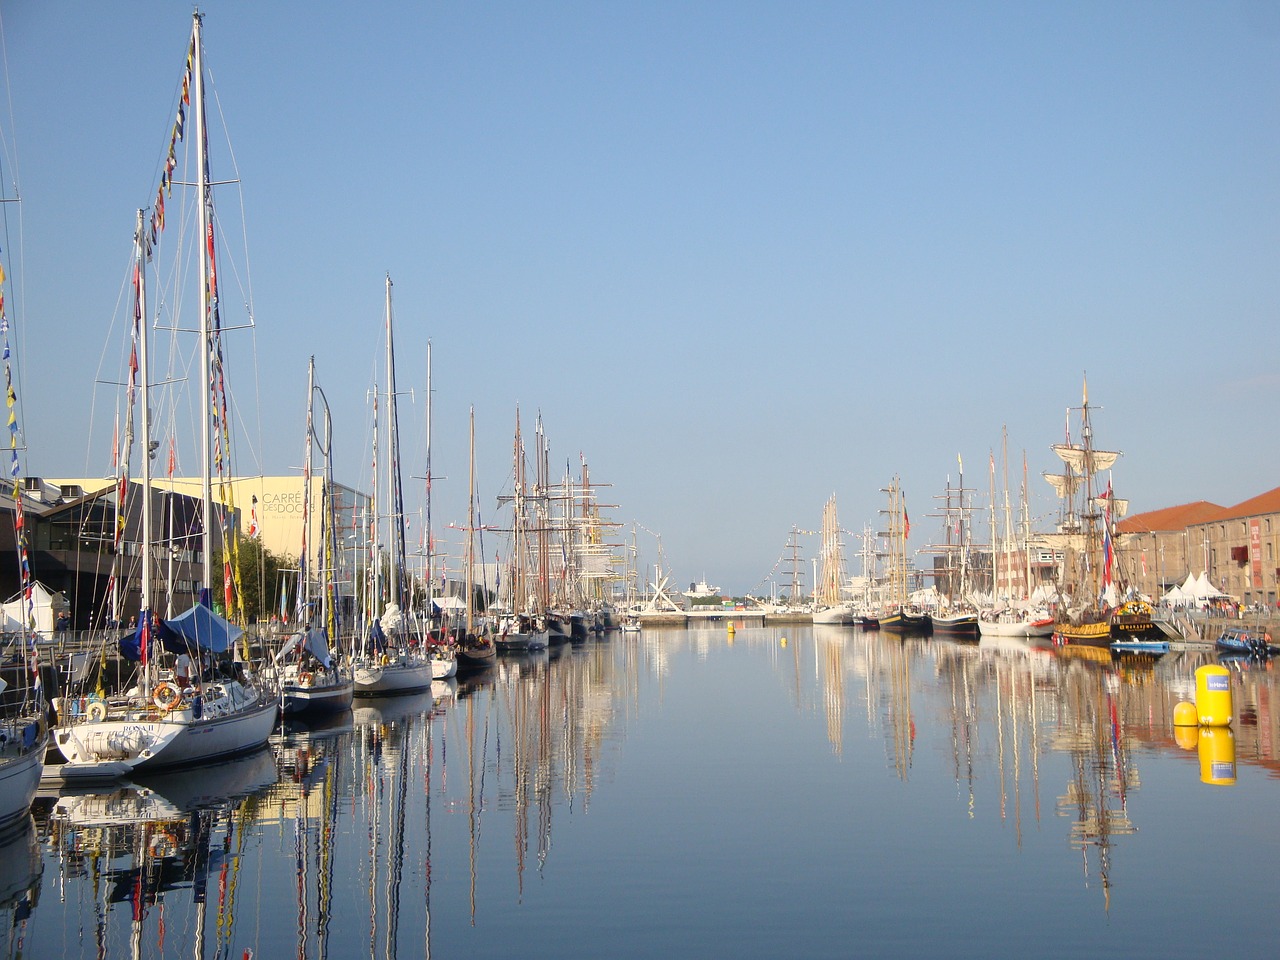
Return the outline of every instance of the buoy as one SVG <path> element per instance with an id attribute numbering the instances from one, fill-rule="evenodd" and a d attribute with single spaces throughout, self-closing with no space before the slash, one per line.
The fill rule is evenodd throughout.
<path id="1" fill-rule="evenodd" d="M 780 640 L 780 644 L 782 647 L 786 647 L 787 643 L 787 638 L 783 636 Z"/>
<path id="2" fill-rule="evenodd" d="M 93 722 L 100 722 L 106 718 L 108 711 L 107 705 L 103 700 L 95 698 L 91 698 L 88 704 L 86 712 L 87 718 Z"/>
<path id="3" fill-rule="evenodd" d="M 1198 751 L 1202 782 L 1213 785 L 1230 785 L 1236 782 L 1236 773 L 1234 734 L 1228 727 L 1204 727 L 1199 730 Z"/>
<path id="4" fill-rule="evenodd" d="M 1175 707 L 1173 717 L 1173 723 L 1175 727 L 1194 727 L 1199 725 L 1199 719 L 1197 709 L 1195 704 L 1187 701 L 1181 701 Z"/>
<path id="5" fill-rule="evenodd" d="M 1218 665 L 1204 665 L 1195 670 L 1196 682 L 1196 705 L 1199 725 L 1211 727 L 1225 727 L 1230 725 L 1233 719 L 1233 702 L 1230 681 L 1230 673 L 1225 667 Z"/>

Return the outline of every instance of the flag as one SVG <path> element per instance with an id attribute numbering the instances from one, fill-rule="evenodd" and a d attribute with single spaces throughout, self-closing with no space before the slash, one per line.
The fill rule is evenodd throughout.
<path id="1" fill-rule="evenodd" d="M 233 577 L 230 559 L 228 558 L 224 563 L 224 594 L 225 604 L 224 615 L 228 618 L 232 617 L 233 605 Z"/>
<path id="2" fill-rule="evenodd" d="M 1105 499 L 1103 533 L 1103 549 L 1104 555 L 1103 578 L 1104 586 L 1109 586 L 1112 581 L 1113 547 L 1111 530 L 1112 522 L 1112 487 L 1109 480 L 1107 489 L 1104 495 Z"/>
<path id="3" fill-rule="evenodd" d="M 1142 551 L 1141 556 L 1141 561 L 1142 571 L 1144 578 L 1147 574 L 1147 566 L 1145 554 L 1145 551 Z"/>
<path id="4" fill-rule="evenodd" d="M 904 497 L 903 502 L 904 533 L 904 540 L 909 538 L 910 532 L 910 523 Z"/>
<path id="5" fill-rule="evenodd" d="M 250 522 L 247 534 L 248 537 L 253 538 L 258 537 L 260 533 L 256 512 L 256 507 L 258 500 L 254 494 L 251 501 L 251 509 Z"/>

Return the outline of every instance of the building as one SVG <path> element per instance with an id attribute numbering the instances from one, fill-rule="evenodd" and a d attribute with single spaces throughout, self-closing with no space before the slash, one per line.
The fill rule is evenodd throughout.
<path id="1" fill-rule="evenodd" d="M 1274 607 L 1278 598 L 1277 582 L 1280 572 L 1277 562 L 1280 533 L 1280 486 L 1234 506 L 1223 507 L 1204 500 L 1127 517 L 1117 525 L 1118 539 L 1117 555 L 1128 580 L 1149 596 L 1158 597 L 1187 578 L 1205 572 L 1213 585 L 1247 605 L 1260 602 Z"/>
<path id="2" fill-rule="evenodd" d="M 61 581 L 86 580 L 68 591 L 76 627 L 88 628 L 95 608 L 103 607 L 104 585 L 97 582 L 110 572 L 117 497 L 115 478 L 51 479 L 26 478 L 26 508 L 37 516 L 30 544 L 38 550 L 42 541 L 50 544 L 45 564 L 32 559 L 33 575 L 59 590 Z M 234 523 L 241 537 L 255 536 L 271 554 L 292 560 L 292 581 L 283 585 L 290 617 L 297 589 L 298 561 L 306 544 L 308 570 L 321 569 L 320 506 L 327 490 L 323 476 L 311 477 L 311 518 L 304 541 L 304 520 L 308 491 L 301 475 L 294 476 L 233 478 L 224 484 L 215 484 L 215 510 L 229 521 L 216 524 L 218 532 Z M 156 538 L 170 544 L 168 557 L 174 557 L 179 574 L 157 579 L 156 609 L 163 607 L 163 593 L 171 583 L 176 607 L 184 608 L 198 592 L 202 577 L 201 532 L 201 479 L 165 478 L 152 480 Z M 336 520 L 336 553 L 333 564 L 344 616 L 353 613 L 357 569 L 368 564 L 367 518 L 371 509 L 370 496 L 335 482 L 328 487 Z M 132 494 L 122 542 L 127 552 L 141 554 L 141 494 Z M 123 618 L 138 611 L 140 573 L 127 573 Z M 45 576 L 45 566 L 64 571 L 62 576 Z M 220 549 L 220 538 L 215 534 L 215 549 Z"/>

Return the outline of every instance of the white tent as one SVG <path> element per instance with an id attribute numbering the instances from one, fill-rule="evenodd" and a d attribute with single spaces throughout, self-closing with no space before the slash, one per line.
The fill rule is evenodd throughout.
<path id="1" fill-rule="evenodd" d="M 464 601 L 460 598 L 455 596 L 445 596 L 433 598 L 433 602 L 437 609 L 448 611 L 465 609 L 466 605 Z"/>
<path id="2" fill-rule="evenodd" d="M 1196 581 L 1196 596 L 1198 600 L 1203 600 L 1224 599 L 1230 597 L 1212 585 L 1207 576 L 1207 572 L 1203 571 Z"/>
<path id="3" fill-rule="evenodd" d="M 32 602 L 34 607 L 35 625 L 36 631 L 46 636 L 53 636 L 57 615 L 69 611 L 69 603 L 62 594 L 52 592 L 39 581 L 32 584 Z M 0 606 L 0 630 L 8 632 L 21 632 L 26 621 L 25 602 L 20 593 Z"/>

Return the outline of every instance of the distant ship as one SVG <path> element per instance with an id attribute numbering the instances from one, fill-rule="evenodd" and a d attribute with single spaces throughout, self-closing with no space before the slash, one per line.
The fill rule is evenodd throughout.
<path id="1" fill-rule="evenodd" d="M 704 579 L 696 583 L 691 583 L 689 590 L 685 591 L 684 595 L 690 599 L 714 597 L 720 596 L 720 587 L 711 585 Z"/>

